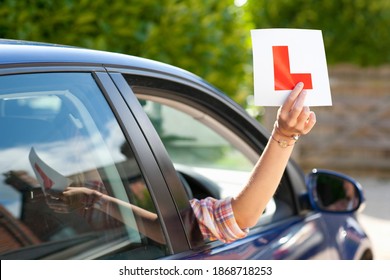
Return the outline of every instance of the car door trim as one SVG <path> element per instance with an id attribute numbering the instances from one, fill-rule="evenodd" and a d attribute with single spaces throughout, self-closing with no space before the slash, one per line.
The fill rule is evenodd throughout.
<path id="1" fill-rule="evenodd" d="M 181 252 L 190 249 L 180 220 L 180 215 L 175 207 L 165 178 L 162 174 L 160 165 L 156 161 L 156 157 L 154 153 L 150 148 L 150 140 L 145 138 L 144 131 L 138 120 L 135 119 L 132 110 L 137 105 L 131 102 L 131 108 L 129 111 L 129 104 L 125 103 L 115 84 L 109 75 L 105 72 L 95 72 L 96 78 L 102 89 L 108 102 L 117 118 L 126 138 L 130 144 L 141 169 L 151 193 L 152 198 L 156 204 L 156 208 L 163 225 L 167 241 L 172 252 L 173 253 Z M 139 151 L 143 151 L 141 155 Z"/>

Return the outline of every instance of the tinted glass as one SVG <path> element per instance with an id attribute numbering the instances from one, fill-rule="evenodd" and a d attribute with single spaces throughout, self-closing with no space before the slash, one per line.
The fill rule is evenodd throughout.
<path id="1" fill-rule="evenodd" d="M 86 258 L 121 259 L 125 258 L 144 259 L 153 259 L 167 254 L 164 238 L 155 208 L 139 167 L 127 142 L 113 114 L 91 74 L 85 73 L 51 73 L 47 74 L 12 75 L 0 77 L 0 130 L 2 134 L 0 141 L 0 259 L 23 259 L 46 258 L 62 259 L 73 258 L 79 259 Z"/>
<path id="2" fill-rule="evenodd" d="M 169 153 L 174 162 L 193 166 L 224 169 L 247 171 L 251 170 L 253 165 L 249 159 L 235 148 L 229 141 L 195 117 L 171 107 L 151 101 L 147 101 L 144 105 L 145 110 L 151 118 Z"/>
<path id="3" fill-rule="evenodd" d="M 196 115 L 191 115 L 191 112 L 182 111 L 170 106 L 149 100 L 143 100 L 142 104 L 160 136 L 172 160 L 179 171 L 191 170 L 200 174 L 220 187 L 219 191 L 222 197 L 233 194 L 245 183 L 253 166 L 251 160 L 239 149 L 232 144 L 226 136 L 222 135 L 217 132 L 218 128 L 227 133 L 226 129 L 209 117 L 197 118 L 195 111 L 191 111 Z M 216 126 L 212 127 L 213 122 Z"/>
<path id="4" fill-rule="evenodd" d="M 157 89 L 134 87 L 135 92 L 164 144 L 177 170 L 184 181 L 183 184 L 186 189 L 190 189 L 190 199 L 194 198 L 201 199 L 209 196 L 217 198 L 223 198 L 236 195 L 248 181 L 251 171 L 259 156 L 257 152 L 250 148 L 241 137 L 228 128 L 221 122 L 201 110 L 172 99 L 157 97 L 153 94 L 159 93 L 164 94 Z M 265 224 L 293 216 L 292 198 L 290 192 L 286 192 L 286 186 L 284 186 L 275 198 L 270 201 L 258 224 Z"/>
<path id="5" fill-rule="evenodd" d="M 311 180 L 313 197 L 317 205 L 321 210 L 333 212 L 338 212 L 355 211 L 360 205 L 360 197 L 358 189 L 355 183 L 345 178 L 330 174 L 324 173 L 324 174 L 321 173 L 312 175 Z"/>

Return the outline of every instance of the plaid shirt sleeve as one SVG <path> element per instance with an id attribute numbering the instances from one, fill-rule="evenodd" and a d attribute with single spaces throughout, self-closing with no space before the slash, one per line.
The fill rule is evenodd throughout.
<path id="1" fill-rule="evenodd" d="M 219 240 L 225 243 L 229 243 L 246 236 L 249 230 L 240 228 L 237 223 L 234 216 L 231 204 L 231 197 L 220 200 L 209 197 L 201 200 L 195 199 L 190 200 L 191 205 L 203 236 L 205 239 L 214 240 Z"/>

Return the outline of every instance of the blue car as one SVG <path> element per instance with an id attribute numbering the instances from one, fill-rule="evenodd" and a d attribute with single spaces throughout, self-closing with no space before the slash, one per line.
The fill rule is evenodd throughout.
<path id="1" fill-rule="evenodd" d="M 138 57 L 73 47 L 0 39 L 0 259 L 98 259 L 102 260 L 157 259 L 373 259 L 373 251 L 369 239 L 356 218 L 356 214 L 364 203 L 362 187 L 352 178 L 332 171 L 315 169 L 305 176 L 297 164 L 290 160 L 276 193 L 267 206 L 257 225 L 253 227 L 247 237 L 228 244 L 203 239 L 189 203 L 189 199 L 209 197 L 222 198 L 235 195 L 242 188 L 271 134 L 227 96 L 197 76 L 172 66 Z M 148 222 L 137 215 L 138 211 L 145 211 L 158 221 L 152 229 Z M 112 197 L 110 208 L 99 202 L 99 192 Z M 66 188 L 75 194 L 65 199 L 61 196 Z"/>

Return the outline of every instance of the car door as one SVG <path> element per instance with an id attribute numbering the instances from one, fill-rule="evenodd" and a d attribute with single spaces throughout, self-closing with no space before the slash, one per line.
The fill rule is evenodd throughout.
<path id="1" fill-rule="evenodd" d="M 158 163 L 166 168 L 162 170 L 166 175 L 167 181 L 176 174 L 181 178 L 181 189 L 185 189 L 186 199 L 201 199 L 208 196 L 219 198 L 235 195 L 245 183 L 267 140 L 267 132 L 253 120 L 237 105 L 207 84 L 201 81 L 192 81 L 182 79 L 178 76 L 132 71 L 124 71 L 123 75 L 116 73 L 110 74 L 128 104 L 133 103 L 134 93 L 141 104 L 142 110 L 133 111 L 152 147 L 157 147 L 156 156 L 160 155 Z M 167 258 L 202 259 L 299 259 L 330 258 L 330 250 L 327 245 L 328 238 L 320 215 L 309 211 L 304 216 L 300 203 L 300 194 L 295 193 L 289 173 L 299 177 L 296 181 L 304 184 L 299 172 L 294 165 L 289 165 L 290 172 L 286 171 L 276 194 L 270 202 L 258 223 L 246 238 L 229 244 L 223 244 L 218 241 L 212 242 L 195 237 L 190 240 L 191 249 Z M 180 206 L 183 199 L 183 191 L 179 192 L 176 180 L 172 187 L 168 185 L 180 211 L 185 210 Z M 192 226 L 184 225 L 188 236 L 191 236 Z M 161 141 L 167 152 L 163 154 Z M 173 163 L 168 163 L 167 154 Z M 145 121 L 145 113 L 149 120 Z M 173 166 L 175 171 L 170 170 Z"/>
<path id="2" fill-rule="evenodd" d="M 0 259 L 157 259 L 190 249 L 189 245 L 175 204 L 166 185 L 166 181 L 139 126 L 103 67 L 84 67 L 79 64 L 75 66 L 32 65 L 28 67 L 2 68 L 0 77 L 0 150 Z"/>

